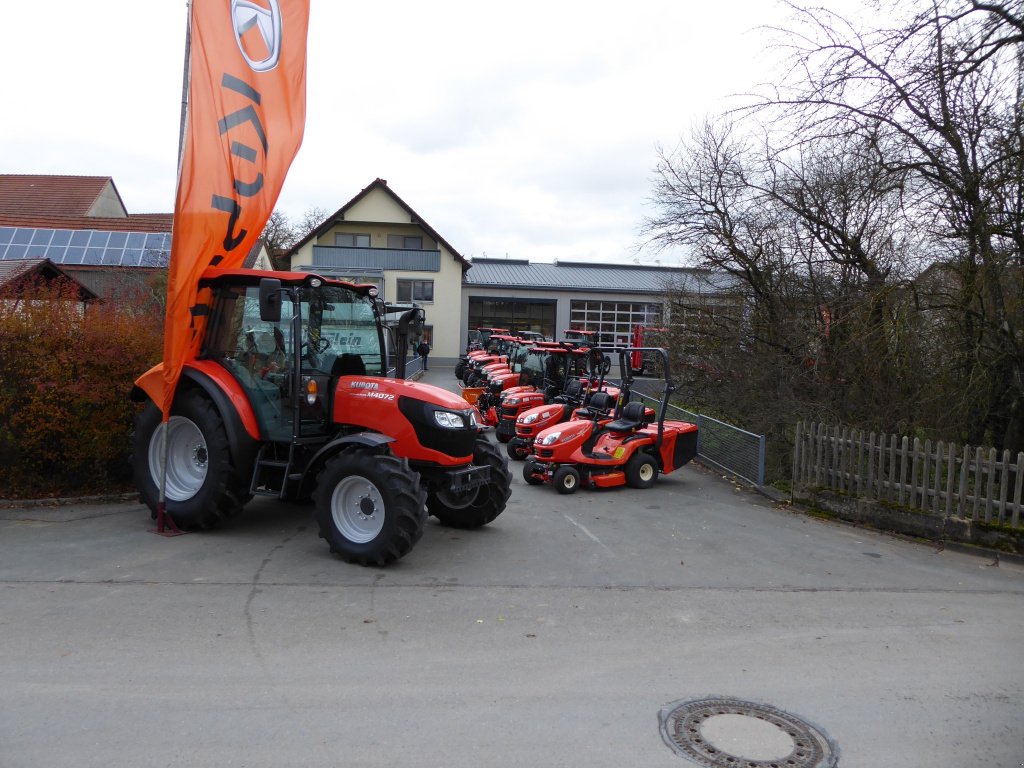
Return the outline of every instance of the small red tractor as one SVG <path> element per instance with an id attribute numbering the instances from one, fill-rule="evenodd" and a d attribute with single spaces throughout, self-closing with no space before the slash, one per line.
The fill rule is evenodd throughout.
<path id="1" fill-rule="evenodd" d="M 562 393 L 547 401 L 534 399 L 532 403 L 521 397 L 523 407 L 518 409 L 510 408 L 513 404 L 507 399 L 503 406 L 503 425 L 506 418 L 514 421 L 514 437 L 507 443 L 506 450 L 511 460 L 524 461 L 532 451 L 536 436 L 548 427 L 573 419 L 596 419 L 607 415 L 608 409 L 613 406 L 619 395 L 619 388 L 604 382 L 604 373 L 596 370 L 600 365 L 592 365 L 588 376 L 570 379 Z"/>
<path id="2" fill-rule="evenodd" d="M 495 409 L 493 418 L 496 438 L 501 442 L 507 443 L 514 439 L 516 419 L 524 411 L 551 401 L 563 393 L 570 382 L 587 376 L 587 350 L 567 343 L 548 342 L 531 348 L 528 363 L 524 365 L 521 377 L 499 375 L 491 378 L 489 385 L 489 403 Z"/>
<path id="3" fill-rule="evenodd" d="M 487 349 L 491 336 L 497 334 L 507 334 L 508 329 L 489 327 L 480 327 L 469 332 L 468 342 L 465 354 L 461 356 L 455 367 L 455 374 L 456 378 L 462 380 L 464 371 L 470 357 Z"/>
<path id="4" fill-rule="evenodd" d="M 672 473 L 696 456 L 698 431 L 696 424 L 679 421 L 666 421 L 665 416 L 674 386 L 670 378 L 667 352 L 656 348 L 625 348 L 620 350 L 620 368 L 623 375 L 622 388 L 613 419 L 606 421 L 598 415 L 592 419 L 575 419 L 548 428 L 537 435 L 532 455 L 527 458 L 522 474 L 528 484 L 550 483 L 562 494 L 574 493 L 579 486 L 604 488 L 625 485 L 640 489 L 652 487 L 659 474 Z M 642 401 L 629 401 L 631 378 L 630 355 L 635 351 L 656 353 L 665 374 L 665 387 L 658 412 L 645 406 Z"/>
<path id="5" fill-rule="evenodd" d="M 423 324 L 423 310 L 416 307 L 402 315 L 392 347 L 382 319 L 385 309 L 375 286 L 351 284 L 313 274 L 209 269 L 200 279 L 200 290 L 208 289 L 207 319 L 197 355 L 185 362 L 166 427 L 157 406 L 163 395 L 162 363 L 139 378 L 131 396 L 146 405 L 138 418 L 133 463 L 140 496 L 157 516 L 161 484 L 165 484 L 166 514 L 175 527 L 205 528 L 238 513 L 255 494 L 290 500 L 313 498 L 320 535 L 345 562 L 382 566 L 407 554 L 421 537 L 428 513 L 447 526 L 475 529 L 492 521 L 505 509 L 511 481 L 506 459 L 482 433 L 475 410 L 453 392 L 403 379 L 408 340 Z M 397 354 L 397 378 L 387 377 L 389 348 Z"/>

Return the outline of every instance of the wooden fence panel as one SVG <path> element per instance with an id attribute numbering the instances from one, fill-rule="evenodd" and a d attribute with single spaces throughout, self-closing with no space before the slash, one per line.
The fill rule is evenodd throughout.
<path id="1" fill-rule="evenodd" d="M 1000 454 L 996 450 L 939 441 L 933 445 L 930 440 L 878 433 L 820 423 L 799 422 L 796 429 L 792 474 L 794 486 L 814 486 L 870 500 L 888 502 L 935 515 L 956 516 L 973 520 L 1020 527 L 1024 524 L 1024 451 L 1014 458 L 1007 449 Z"/>

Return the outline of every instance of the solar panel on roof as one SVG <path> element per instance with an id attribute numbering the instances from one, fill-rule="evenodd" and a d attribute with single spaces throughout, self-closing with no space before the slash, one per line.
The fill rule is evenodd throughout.
<path id="1" fill-rule="evenodd" d="M 64 230 L 45 228 L 17 227 L 0 227 L 0 260 L 16 260 L 30 258 L 47 258 L 57 264 L 73 264 L 165 267 L 169 264 L 170 242 L 170 233 L 154 233 L 92 230 Z"/>

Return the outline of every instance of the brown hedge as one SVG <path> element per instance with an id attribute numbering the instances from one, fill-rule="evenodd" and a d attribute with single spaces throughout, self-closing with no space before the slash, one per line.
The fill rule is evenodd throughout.
<path id="1" fill-rule="evenodd" d="M 161 358 L 163 315 L 150 296 L 122 297 L 115 301 L 81 304 L 72 286 L 57 281 L 23 286 L 19 291 L 0 295 L 0 499 L 87 495 L 130 489 L 130 440 L 136 408 L 128 398 L 134 379 Z"/>

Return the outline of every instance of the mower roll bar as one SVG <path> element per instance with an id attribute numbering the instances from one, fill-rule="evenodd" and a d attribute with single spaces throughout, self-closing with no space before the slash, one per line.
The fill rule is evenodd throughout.
<path id="1" fill-rule="evenodd" d="M 657 421 L 658 425 L 657 445 L 659 448 L 663 440 L 664 422 L 670 398 L 676 387 L 671 377 L 668 353 L 664 348 L 656 347 L 592 347 L 591 351 L 611 355 L 618 355 L 622 377 L 622 384 L 627 393 L 631 393 L 634 378 L 629 360 L 632 354 L 636 352 L 642 353 L 649 352 L 657 354 L 661 361 L 664 373 L 665 384 Z"/>

